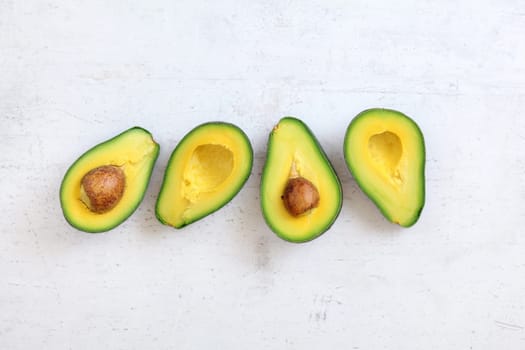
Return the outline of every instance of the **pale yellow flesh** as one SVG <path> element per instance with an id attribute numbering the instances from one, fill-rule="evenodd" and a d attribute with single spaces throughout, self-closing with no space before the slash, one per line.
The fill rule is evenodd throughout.
<path id="1" fill-rule="evenodd" d="M 266 217 L 270 224 L 289 240 L 296 241 L 301 241 L 315 232 L 319 232 L 330 224 L 337 213 L 340 202 L 340 187 L 326 160 L 322 156 L 315 141 L 311 139 L 301 126 L 296 123 L 286 121 L 280 123 L 274 131 L 269 158 L 263 176 L 269 176 L 263 180 L 261 196 Z M 320 197 L 319 206 L 298 217 L 292 216 L 286 209 L 281 198 L 285 187 L 290 177 L 302 177 L 307 179 L 317 188 Z"/>
<path id="2" fill-rule="evenodd" d="M 118 141 L 112 142 L 90 151 L 88 155 L 81 158 L 70 169 L 62 185 L 62 199 L 68 215 L 68 219 L 74 222 L 76 226 L 85 227 L 96 231 L 106 226 L 110 223 L 118 221 L 123 217 L 127 217 L 131 204 L 135 203 L 137 198 L 141 198 L 149 179 L 152 163 L 155 159 L 150 156 L 157 151 L 157 145 L 148 133 L 138 130 L 129 132 L 119 137 Z M 81 185 L 82 178 L 88 171 L 104 165 L 112 165 L 120 167 L 124 172 L 126 179 L 126 185 L 123 196 L 117 205 L 108 212 L 101 214 L 93 213 L 82 200 Z"/>
<path id="3" fill-rule="evenodd" d="M 421 166 L 420 161 L 422 148 L 420 135 L 411 122 L 399 117 L 387 117 L 383 116 L 379 118 L 368 118 L 358 122 L 351 130 L 345 152 L 351 155 L 352 172 L 357 179 L 363 179 L 368 193 L 374 200 L 380 199 L 380 208 L 394 223 L 404 223 L 410 221 L 420 205 L 419 200 L 422 196 L 421 189 Z"/>
<path id="4" fill-rule="evenodd" d="M 222 145 L 210 144 L 204 144 L 197 147 L 193 152 L 184 170 L 183 177 L 184 180 L 182 193 L 184 198 L 191 204 L 199 203 L 202 194 L 216 191 L 219 186 L 226 181 L 233 171 L 234 163 L 233 161 L 234 157 L 233 152 L 228 148 Z"/>
<path id="5" fill-rule="evenodd" d="M 221 125 L 208 124 L 193 132 L 178 145 L 170 161 L 157 205 L 157 215 L 163 222 L 175 227 L 181 227 L 206 215 L 220 207 L 238 191 L 240 185 L 240 181 L 244 182 L 251 169 L 251 148 L 237 130 Z"/>

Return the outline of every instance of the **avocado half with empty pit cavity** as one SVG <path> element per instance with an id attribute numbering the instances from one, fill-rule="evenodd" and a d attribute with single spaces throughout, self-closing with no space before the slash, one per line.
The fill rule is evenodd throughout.
<path id="1" fill-rule="evenodd" d="M 67 221 L 74 227 L 82 231 L 94 233 L 107 231 L 117 226 L 129 217 L 136 209 L 142 200 L 149 182 L 153 168 L 159 152 L 159 146 L 148 131 L 139 127 L 134 127 L 90 149 L 77 159 L 68 169 L 62 181 L 60 189 L 60 200 L 63 213 Z"/>
<path id="2" fill-rule="evenodd" d="M 365 193 L 376 205 L 387 219 L 402 226 L 407 227 L 413 225 L 418 219 L 425 203 L 425 145 L 423 135 L 419 127 L 412 119 L 400 112 L 393 110 L 376 108 L 363 111 L 350 122 L 346 132 L 344 144 L 344 154 L 347 165 L 357 183 Z"/>
<path id="3" fill-rule="evenodd" d="M 206 216 L 226 205 L 241 189 L 247 180 L 251 172 L 253 161 L 253 152 L 250 141 L 244 132 L 233 124 L 222 122 L 210 122 L 198 126 L 189 132 L 177 145 L 170 158 L 166 169 L 162 186 L 156 203 L 156 217 L 164 224 L 177 228 L 181 228 Z"/>
<path id="4" fill-rule="evenodd" d="M 280 237 L 285 240 L 298 243 L 313 240 L 328 230 L 335 221 L 340 212 L 342 203 L 342 191 L 340 182 L 335 171 L 317 139 L 305 123 L 295 117 L 283 117 L 272 130 L 269 137 L 267 149 L 267 156 L 261 179 L 261 205 L 264 218 L 269 227 Z"/>

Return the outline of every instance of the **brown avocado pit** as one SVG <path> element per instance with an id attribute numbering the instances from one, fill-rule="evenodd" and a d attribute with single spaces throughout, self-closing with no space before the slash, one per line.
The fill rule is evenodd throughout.
<path id="1" fill-rule="evenodd" d="M 92 212 L 100 214 L 106 213 L 115 207 L 119 202 L 123 195 L 125 187 L 125 175 L 120 167 L 112 165 L 104 165 L 91 170 L 82 178 L 80 192 L 81 190 L 81 200 Z"/>
<path id="2" fill-rule="evenodd" d="M 282 196 L 283 203 L 288 212 L 295 217 L 300 216 L 312 209 L 318 207 L 320 198 L 317 188 L 308 180 L 302 177 L 296 177 L 288 180 Z"/>

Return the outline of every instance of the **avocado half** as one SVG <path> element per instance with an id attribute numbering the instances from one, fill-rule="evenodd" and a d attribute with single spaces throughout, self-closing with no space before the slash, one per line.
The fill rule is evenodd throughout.
<path id="1" fill-rule="evenodd" d="M 138 127 L 133 127 L 110 139 L 93 147 L 82 155 L 69 167 L 62 181 L 60 189 L 60 201 L 65 219 L 74 227 L 82 231 L 94 233 L 107 231 L 117 226 L 127 219 L 136 209 L 142 200 L 150 180 L 151 174 L 159 152 L 159 146 L 153 139 L 151 134 L 145 129 Z M 115 169 L 123 176 L 121 190 L 117 199 L 109 210 L 102 212 L 96 212 L 87 205 L 83 186 L 86 176 L 96 169 L 109 168 Z M 102 185 L 107 181 L 102 178 Z"/>
<path id="2" fill-rule="evenodd" d="M 389 109 L 374 108 L 361 112 L 350 123 L 345 134 L 344 151 L 346 163 L 354 178 L 362 190 L 375 204 L 387 219 L 404 227 L 409 227 L 417 222 L 425 202 L 425 144 L 422 132 L 416 123 L 410 118 L 401 112 Z"/>
<path id="3" fill-rule="evenodd" d="M 253 152 L 251 144 L 245 133 L 238 127 L 232 124 L 223 122 L 209 122 L 196 127 L 183 137 L 172 153 L 168 163 L 156 205 L 156 216 L 161 223 L 177 228 L 181 228 L 194 222 L 216 211 L 228 203 L 241 189 L 247 180 L 251 172 L 253 161 Z"/>
<path id="4" fill-rule="evenodd" d="M 270 133 L 267 148 L 267 156 L 262 175 L 260 188 L 261 194 L 261 205 L 264 218 L 269 227 L 282 239 L 292 242 L 304 242 L 312 240 L 328 230 L 335 221 L 340 212 L 342 203 L 342 190 L 339 178 L 318 141 L 305 123 L 295 117 L 283 117 Z M 289 209 L 285 199 L 293 187 L 298 188 L 299 201 L 307 202 L 303 209 L 298 212 Z M 299 186 L 294 185 L 298 180 Z"/>

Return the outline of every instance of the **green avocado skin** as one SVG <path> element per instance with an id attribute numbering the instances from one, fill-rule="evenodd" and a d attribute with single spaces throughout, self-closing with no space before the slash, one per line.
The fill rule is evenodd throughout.
<path id="1" fill-rule="evenodd" d="M 330 229 L 339 215 L 342 207 L 342 202 L 343 194 L 340 180 L 333 166 L 320 143 L 309 127 L 301 120 L 292 116 L 287 116 L 280 119 L 278 125 L 285 123 L 292 123 L 298 125 L 311 141 L 315 144 L 317 152 L 323 160 L 326 168 L 334 184 L 337 188 L 337 196 L 333 200 L 337 201 L 335 210 L 329 222 L 325 225 L 319 228 L 310 235 L 298 238 L 293 238 L 285 231 L 272 219 L 271 209 L 265 200 L 264 196 L 265 190 L 265 186 L 270 186 L 272 175 L 269 171 L 269 166 L 273 161 L 273 153 L 281 151 L 274 148 L 274 139 L 276 136 L 275 128 L 270 132 L 267 144 L 267 155 L 261 178 L 260 189 L 261 196 L 260 200 L 264 219 L 269 228 L 279 237 L 284 240 L 293 243 L 305 243 L 316 239 Z"/>
<path id="2" fill-rule="evenodd" d="M 382 214 L 386 218 L 390 221 L 398 224 L 403 227 L 407 228 L 413 226 L 419 219 L 425 204 L 426 191 L 425 180 L 425 173 L 426 151 L 425 142 L 423 134 L 417 123 L 411 118 L 399 111 L 385 108 L 370 108 L 359 113 L 349 124 L 346 131 L 344 139 L 344 156 L 347 166 L 355 181 L 368 198 L 372 201 Z M 417 177 L 419 180 L 419 196 L 414 199 L 418 204 L 410 218 L 403 222 L 396 222 L 389 209 L 385 204 L 380 196 L 375 195 L 366 179 L 357 175 L 359 164 L 354 163 L 350 154 L 350 150 L 348 144 L 352 133 L 355 127 L 371 116 L 379 116 L 397 117 L 410 124 L 412 129 L 417 133 L 419 156 L 416 162 L 421 165 Z"/>
<path id="3" fill-rule="evenodd" d="M 94 146 L 80 156 L 67 170 L 62 180 L 59 192 L 60 202 L 64 217 L 71 226 L 81 231 L 88 233 L 100 233 L 109 231 L 118 226 L 129 218 L 135 211 L 143 200 L 152 175 L 153 169 L 160 152 L 160 146 L 154 141 L 151 133 L 147 130 L 138 126 L 134 126 L 107 140 Z M 78 224 L 71 215 L 67 204 L 65 200 L 65 184 L 71 174 L 76 171 L 76 164 L 80 161 L 87 157 L 89 157 L 96 151 L 101 151 L 108 146 L 119 142 L 122 136 L 135 132 L 142 133 L 148 135 L 154 144 L 154 148 L 149 160 L 149 164 L 147 176 L 144 184 L 143 185 L 144 189 L 136 199 L 131 203 L 125 213 L 115 221 L 109 222 L 105 225 L 97 228 L 94 228 L 88 224 Z"/>

